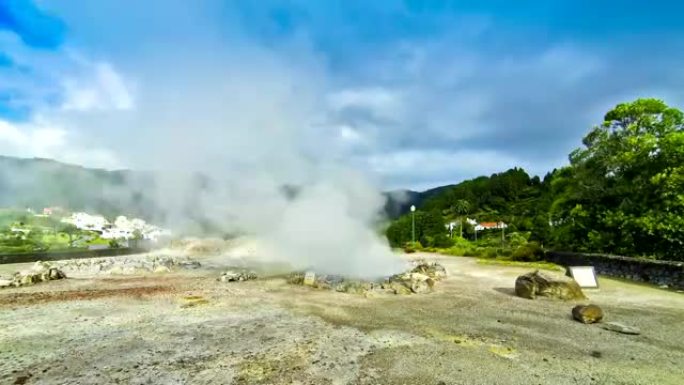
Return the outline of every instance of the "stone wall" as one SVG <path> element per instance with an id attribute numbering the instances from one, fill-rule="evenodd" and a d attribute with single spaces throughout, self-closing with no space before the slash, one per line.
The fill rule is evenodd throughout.
<path id="1" fill-rule="evenodd" d="M 89 250 L 61 251 L 57 252 L 37 252 L 27 253 L 5 254 L 0 254 L 0 264 L 18 263 L 22 263 L 40 261 L 51 261 L 71 259 L 77 259 L 103 257 L 125 255 L 141 253 L 148 251 L 147 249 L 139 248 L 111 248 L 113 249 Z"/>
<path id="2" fill-rule="evenodd" d="M 551 251 L 546 253 L 546 260 L 564 266 L 594 266 L 596 274 L 649 283 L 660 286 L 665 285 L 670 288 L 684 290 L 684 262 L 647 260 L 620 256 L 566 252 L 557 252 Z"/>

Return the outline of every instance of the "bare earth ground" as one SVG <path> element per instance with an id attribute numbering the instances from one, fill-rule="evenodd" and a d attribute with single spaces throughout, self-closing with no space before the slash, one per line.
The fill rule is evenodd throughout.
<path id="1" fill-rule="evenodd" d="M 591 302 L 603 307 L 607 319 L 641 328 L 641 336 L 624 335 L 572 321 L 570 310 L 576 303 L 547 300 L 527 300 L 513 296 L 514 278 L 530 269 L 478 265 L 474 259 L 421 255 L 444 264 L 450 276 L 437 284 L 435 293 L 425 295 L 368 297 L 290 286 L 280 277 L 237 283 L 217 282 L 218 270 L 202 270 L 108 278 L 75 278 L 0 291 L 0 384 L 464 384 L 632 384 L 659 385 L 684 383 L 684 294 L 601 278 L 601 290 L 587 292 Z M 4 265 L 3 272 L 20 268 Z"/>

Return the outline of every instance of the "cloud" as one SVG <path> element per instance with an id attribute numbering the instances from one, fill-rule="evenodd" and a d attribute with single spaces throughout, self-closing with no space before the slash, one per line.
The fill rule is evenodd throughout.
<path id="1" fill-rule="evenodd" d="M 453 175 L 460 175 L 464 178 L 471 178 L 483 175 L 488 175 L 515 167 L 523 167 L 527 168 L 531 167 L 525 160 L 495 151 L 461 150 L 452 151 L 446 150 L 401 150 L 382 154 L 375 154 L 364 159 L 367 165 L 377 171 L 386 178 L 389 187 L 396 189 L 404 188 L 409 185 L 419 189 L 426 189 L 434 186 L 435 181 L 444 184 L 454 184 Z"/>
<path id="2" fill-rule="evenodd" d="M 71 110 L 84 111 L 96 109 L 101 110 L 113 109 L 114 110 L 128 110 L 134 107 L 134 99 L 131 88 L 132 88 L 112 66 L 111 64 L 104 62 L 97 63 L 87 63 L 83 66 L 87 68 L 84 74 L 79 78 L 67 77 L 62 81 L 63 87 L 63 100 L 61 108 L 65 110 Z"/>
<path id="3" fill-rule="evenodd" d="M 132 168 L 157 171 L 143 190 L 163 212 L 159 220 L 181 233 L 201 229 L 207 222 L 225 232 L 242 231 L 259 237 L 268 254 L 301 269 L 311 268 L 321 272 L 373 277 L 391 274 L 404 268 L 372 226 L 378 221 L 383 203 L 379 190 L 363 171 L 350 170 L 341 142 L 355 138 L 352 130 L 342 131 L 340 138 L 336 127 L 322 123 L 326 121 L 329 73 L 309 44 L 296 38 L 276 47 L 259 44 L 238 29 L 223 30 L 223 20 L 216 19 L 211 4 L 184 12 L 187 2 L 168 2 L 141 39 L 130 42 L 130 47 L 119 56 L 107 39 L 117 37 L 109 34 L 130 22 L 133 29 L 141 27 L 139 18 L 157 7 L 145 6 L 133 12 L 128 8 L 94 16 L 105 38 L 98 54 L 69 42 L 58 52 L 62 71 L 52 71 L 46 82 L 57 85 L 59 100 L 34 110 L 34 118 L 26 124 L 13 126 L 24 136 L 13 144 L 27 152 L 48 154 L 65 153 L 55 158 L 76 158 L 88 165 L 106 160 L 106 154 L 114 154 Z M 58 130 L 47 146 L 31 148 L 33 122 L 40 117 Z M 385 102 L 379 93 L 370 98 L 348 94 L 338 100 L 342 109 L 359 102 Z M 92 27 L 93 19 L 84 20 L 77 10 L 68 7 L 68 24 L 76 29 Z M 182 50 L 175 39 L 168 40 L 178 26 L 185 26 Z M 296 196 L 288 198 L 283 192 L 285 186 L 296 186 Z M 134 192 L 141 188 L 137 181 L 127 181 Z"/>
<path id="4" fill-rule="evenodd" d="M 370 161 L 394 153 L 455 154 L 481 152 L 529 166 L 534 174 L 565 164 L 567 153 L 580 144 L 581 137 L 613 104 L 639 96 L 666 97 L 671 104 L 682 105 L 684 76 L 680 69 L 682 34 L 647 42 L 625 34 L 588 36 L 551 30 L 557 7 L 532 11 L 540 16 L 539 25 L 510 23 L 502 14 L 511 11 L 506 7 L 493 9 L 442 4 L 419 6 L 402 2 L 373 6 L 351 1 L 337 8 L 306 2 L 290 2 L 288 7 L 274 0 L 248 6 L 209 0 L 200 6 L 182 1 L 154 2 L 130 10 L 131 0 L 78 3 L 62 0 L 44 0 L 40 6 L 69 27 L 69 39 L 50 51 L 29 46 L 13 32 L 0 33 L 0 42 L 13 65 L 0 71 L 5 107 L 28 119 L 37 111 L 90 147 L 106 147 L 137 168 L 161 167 L 185 148 L 207 147 L 207 160 L 190 159 L 180 167 L 210 169 L 230 162 L 247 163 L 266 154 L 286 155 L 271 144 L 294 140 L 283 133 L 296 126 L 296 146 L 312 158 L 325 157 L 362 165 L 392 186 L 405 183 L 407 187 L 458 181 L 473 174 L 459 168 L 442 170 L 409 168 L 401 176 Z M 169 139 L 183 135 L 188 127 L 208 127 L 181 141 Z M 283 130 L 262 130 L 259 125 L 284 125 Z M 251 127 L 248 134 L 228 127 Z M 252 149 L 253 143 L 263 141 L 263 149 Z M 638 28 L 646 34 L 648 29 L 641 19 Z M 158 127 L 164 127 L 165 135 L 159 135 Z"/>
<path id="5" fill-rule="evenodd" d="M 63 128 L 38 119 L 27 123 L 16 123 L 0 120 L 0 154 L 21 157 L 34 157 L 49 158 L 75 164 L 86 164 L 92 167 L 115 169 L 122 166 L 118 157 L 108 150 L 103 148 L 90 148 L 80 145 L 77 138 Z"/>
<path id="6" fill-rule="evenodd" d="M 399 114 L 404 108 L 401 94 L 385 88 L 378 87 L 372 88 L 350 89 L 344 89 L 333 93 L 328 96 L 329 104 L 333 111 L 342 111 L 352 109 L 362 109 L 371 111 L 380 118 L 398 118 L 397 114 Z"/>

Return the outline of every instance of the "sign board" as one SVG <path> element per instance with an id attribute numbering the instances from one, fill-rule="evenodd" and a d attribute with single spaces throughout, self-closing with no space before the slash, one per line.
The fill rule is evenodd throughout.
<path id="1" fill-rule="evenodd" d="M 568 266 L 570 276 L 576 281 L 581 288 L 598 288 L 599 286 L 597 278 L 593 266 Z"/>
<path id="2" fill-rule="evenodd" d="M 315 282 L 315 273 L 311 271 L 309 271 L 305 273 L 304 280 L 304 285 L 311 286 L 313 286 Z"/>

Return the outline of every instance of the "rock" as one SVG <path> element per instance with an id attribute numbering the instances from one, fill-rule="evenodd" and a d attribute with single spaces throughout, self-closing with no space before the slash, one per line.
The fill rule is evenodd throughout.
<path id="1" fill-rule="evenodd" d="M 352 294 L 363 294 L 372 291 L 374 287 L 373 283 L 369 282 L 360 281 L 354 280 L 344 280 L 334 286 L 335 291 L 347 293 Z"/>
<path id="2" fill-rule="evenodd" d="M 542 273 L 538 271 L 520 276 L 516 279 L 515 286 L 516 295 L 524 298 L 533 299 L 537 296 L 542 296 L 565 300 L 582 299 L 586 298 L 577 282 L 570 278 L 558 274 Z"/>
<path id="3" fill-rule="evenodd" d="M 367 295 L 370 294 L 379 294 L 384 292 L 388 294 L 408 295 L 414 293 L 419 294 L 428 293 L 432 291 L 436 281 L 446 277 L 446 271 L 441 265 L 434 263 L 421 262 L 409 271 L 399 274 L 394 275 L 383 280 L 363 280 L 343 277 L 338 275 L 308 274 L 313 280 L 312 287 L 322 289 L 333 290 L 346 293 Z M 287 281 L 292 284 L 306 285 L 305 273 L 300 272 L 291 274 Z"/>
<path id="4" fill-rule="evenodd" d="M 412 292 L 411 288 L 407 286 L 403 283 L 398 281 L 393 281 L 386 285 L 387 289 L 388 287 L 394 294 L 401 295 L 408 295 L 412 293 Z"/>
<path id="5" fill-rule="evenodd" d="M 434 282 L 429 276 L 419 273 L 410 273 L 410 287 L 412 292 L 418 294 L 427 293 L 431 291 L 434 284 Z"/>
<path id="6" fill-rule="evenodd" d="M 20 276 L 18 277 L 18 281 L 20 286 L 26 286 L 31 285 L 39 281 L 31 274 L 25 274 L 27 275 Z"/>
<path id="7" fill-rule="evenodd" d="M 428 293 L 432 290 L 431 289 L 430 285 L 425 281 L 415 281 L 411 282 L 411 292 L 415 293 L 416 294 L 421 294 Z"/>
<path id="8" fill-rule="evenodd" d="M 616 322 L 607 322 L 599 325 L 604 329 L 630 335 L 639 335 L 640 331 L 638 327 L 629 326 Z"/>
<path id="9" fill-rule="evenodd" d="M 201 266 L 200 262 L 196 261 L 183 261 L 179 263 L 178 262 L 178 266 L 181 268 L 188 269 L 196 269 L 201 267 Z"/>
<path id="10" fill-rule="evenodd" d="M 60 270 L 54 267 L 51 267 L 46 270 L 44 266 L 40 266 L 40 268 L 32 269 L 15 273 L 11 280 L 4 279 L 0 280 L 0 287 L 8 287 L 12 286 L 16 287 L 32 285 L 36 283 L 53 280 L 66 278 L 66 275 Z"/>
<path id="11" fill-rule="evenodd" d="M 66 274 L 60 270 L 56 268 L 50 268 L 48 272 L 48 276 L 49 280 L 54 280 L 63 279 L 67 278 Z"/>
<path id="12" fill-rule="evenodd" d="M 169 267 L 161 265 L 162 266 L 156 266 L 153 271 L 155 273 L 167 273 L 171 271 L 169 268 Z"/>
<path id="13" fill-rule="evenodd" d="M 602 309 L 596 305 L 591 304 L 589 305 L 581 305 L 575 306 L 572 310 L 572 314 L 574 319 L 585 324 L 595 323 L 601 321 L 604 315 Z"/>
<path id="14" fill-rule="evenodd" d="M 31 270 L 35 272 L 42 272 L 47 270 L 51 268 L 52 266 L 49 262 L 43 261 L 36 261 L 32 267 Z"/>
<path id="15" fill-rule="evenodd" d="M 240 271 L 236 271 L 230 270 L 223 273 L 217 280 L 224 282 L 230 282 L 245 281 L 250 280 L 257 279 L 257 275 L 252 272 Z"/>
<path id="16" fill-rule="evenodd" d="M 435 262 L 428 263 L 423 261 L 424 262 L 419 262 L 419 264 L 410 271 L 413 273 L 417 273 L 425 275 L 434 280 L 441 280 L 447 276 L 446 269 L 441 265 Z"/>

